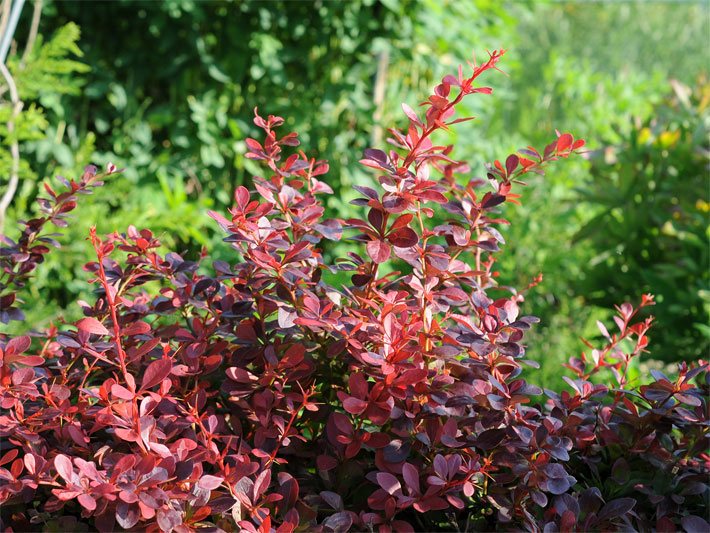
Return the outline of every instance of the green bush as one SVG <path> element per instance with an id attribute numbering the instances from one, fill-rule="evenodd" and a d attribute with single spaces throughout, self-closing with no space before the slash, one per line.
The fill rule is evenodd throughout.
<path id="1" fill-rule="evenodd" d="M 654 313 L 662 327 L 653 333 L 652 357 L 668 361 L 690 359 L 710 349 L 710 329 L 708 325 L 710 301 L 710 257 L 708 247 L 708 213 L 710 209 L 708 189 L 708 168 L 710 112 L 710 84 L 703 80 L 691 89 L 677 82 L 673 84 L 674 92 L 644 120 L 635 120 L 630 131 L 620 142 L 608 145 L 592 153 L 590 175 L 580 196 L 594 208 L 593 214 L 577 234 L 575 240 L 591 243 L 595 254 L 584 277 L 575 286 L 577 293 L 587 295 L 586 301 L 599 306 L 609 305 L 612 301 L 623 301 L 637 290 L 652 291 L 658 296 Z"/>
<path id="2" fill-rule="evenodd" d="M 650 117 L 668 92 L 670 76 L 691 85 L 700 73 L 708 70 L 707 25 L 710 6 L 700 2 L 675 3 L 641 2 L 605 3 L 560 2 L 556 3 L 537 3 L 532 10 L 516 4 L 508 11 L 517 21 L 516 30 L 525 37 L 511 51 L 512 59 L 519 59 L 510 72 L 506 96 L 486 120 L 506 141 L 532 145 L 542 141 L 553 127 L 575 131 L 585 136 L 592 150 L 628 139 L 634 126 L 633 117 Z M 579 193 L 578 189 L 589 180 L 592 162 L 579 159 L 566 166 L 565 170 L 532 185 L 526 193 L 526 202 L 511 215 L 510 242 L 517 243 L 501 264 L 501 272 L 514 273 L 502 281 L 514 286 L 524 286 L 541 271 L 545 280 L 525 297 L 541 318 L 540 327 L 530 335 L 530 356 L 542 363 L 543 384 L 557 387 L 561 379 L 559 365 L 570 356 L 579 355 L 579 336 L 597 337 L 596 320 L 611 320 L 606 306 L 599 307 L 580 295 L 578 284 L 594 268 L 589 264 L 598 253 L 590 241 L 574 241 L 574 237 L 598 208 Z M 672 330 L 660 315 L 657 330 Z M 508 135 L 509 131 L 517 132 L 517 140 Z M 688 185 L 677 181 L 678 187 L 684 188 Z M 682 252 L 674 260 L 682 262 Z"/>

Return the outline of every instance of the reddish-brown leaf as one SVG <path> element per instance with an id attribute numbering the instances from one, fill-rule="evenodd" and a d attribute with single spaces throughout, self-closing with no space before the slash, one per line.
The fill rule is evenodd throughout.
<path id="1" fill-rule="evenodd" d="M 390 245 L 383 241 L 379 240 L 372 240 L 367 243 L 367 250 L 368 254 L 372 260 L 376 263 L 383 263 L 389 259 L 391 253 L 391 249 Z"/>
<path id="2" fill-rule="evenodd" d="M 92 334 L 103 335 L 108 335 L 109 333 L 108 329 L 98 320 L 92 317 L 85 317 L 77 322 L 76 325 L 79 330 L 87 332 Z"/>
<path id="3" fill-rule="evenodd" d="M 141 388 L 142 390 L 146 390 L 158 384 L 169 375 L 172 369 L 172 360 L 166 358 L 162 358 L 149 364 L 144 373 Z"/>

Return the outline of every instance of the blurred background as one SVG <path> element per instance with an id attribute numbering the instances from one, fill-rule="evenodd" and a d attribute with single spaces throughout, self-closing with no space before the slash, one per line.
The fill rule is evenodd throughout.
<path id="1" fill-rule="evenodd" d="M 16 138 L 21 146 L 20 185 L 6 216 L 5 234 L 16 237 L 16 221 L 33 215 L 42 180 L 59 174 L 75 178 L 86 164 L 113 162 L 126 171 L 84 202 L 62 240 L 63 252 L 50 255 L 22 296 L 32 328 L 81 315 L 75 300 L 89 298 L 83 264 L 92 256 L 85 238 L 94 223 L 102 233 L 125 229 L 129 224 L 153 228 L 168 248 L 194 255 L 206 245 L 221 259 L 231 255 L 205 210 L 229 207 L 233 189 L 261 171 L 245 157 L 245 137 L 257 134 L 251 121 L 253 108 L 287 117 L 289 127 L 299 132 L 306 152 L 331 161 L 327 182 L 337 191 L 327 202 L 330 216 L 351 217 L 352 184 L 370 184 L 374 175 L 357 164 L 364 148 L 382 144 L 388 126 L 403 124 L 400 103 L 418 104 L 442 76 L 473 56 L 498 47 L 510 50 L 501 65 L 507 76 L 494 73 L 485 80 L 496 92 L 469 99 L 465 111 L 478 119 L 460 125 L 448 141 L 457 143 L 456 157 L 470 161 L 474 175 L 483 174 L 483 164 L 529 144 L 540 148 L 555 137 L 555 128 L 587 139 L 590 155 L 552 165 L 547 176 L 531 178 L 520 207 L 509 206 L 504 214 L 513 222 L 504 232 L 508 244 L 499 264 L 501 284 L 524 287 L 541 271 L 545 281 L 527 296 L 525 311 L 543 320 L 529 338 L 529 355 L 543 364 L 531 380 L 551 387 L 560 381 L 560 364 L 583 349 L 579 337 L 598 338 L 595 320 L 608 320 L 613 304 L 638 301 L 643 291 L 657 294 L 656 321 L 648 359 L 633 371 L 707 356 L 710 345 L 708 227 L 709 204 L 710 2 L 501 2 L 497 0 L 387 0 L 283 2 L 119 1 L 95 3 L 26 0 L 7 61 L 24 107 L 8 132 L 13 106 L 7 84 L 0 84 L 0 196 L 6 189 L 11 163 L 9 145 Z M 3 0 L 0 16 L 8 20 L 10 0 Z"/>

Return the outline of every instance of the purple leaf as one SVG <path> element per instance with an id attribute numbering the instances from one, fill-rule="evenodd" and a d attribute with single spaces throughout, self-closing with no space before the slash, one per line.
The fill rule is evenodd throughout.
<path id="1" fill-rule="evenodd" d="M 636 504 L 636 500 L 632 498 L 619 498 L 609 502 L 601 508 L 598 514 L 598 520 L 601 522 L 624 516 L 633 509 Z"/>
<path id="2" fill-rule="evenodd" d="M 342 511 L 332 515 L 325 520 L 322 525 L 336 533 L 345 533 L 350 530 L 353 523 L 352 517 L 349 512 Z"/>
<path id="3" fill-rule="evenodd" d="M 124 529 L 130 529 L 136 525 L 140 518 L 139 508 L 137 504 L 128 504 L 120 500 L 116 507 L 116 514 L 115 514 L 117 523 Z"/>
<path id="4" fill-rule="evenodd" d="M 517 155 L 513 154 L 508 156 L 505 163 L 507 176 L 513 173 L 517 167 L 519 163 L 519 159 Z"/>
<path id="5" fill-rule="evenodd" d="M 177 511 L 169 507 L 166 509 L 162 508 L 157 511 L 157 522 L 162 531 L 168 533 L 170 532 L 182 523 L 182 517 Z"/>
<path id="6" fill-rule="evenodd" d="M 486 193 L 481 203 L 481 207 L 484 209 L 488 209 L 496 206 L 505 202 L 506 198 L 505 196 L 497 194 Z"/>
<path id="7" fill-rule="evenodd" d="M 401 490 L 401 485 L 399 481 L 395 476 L 390 473 L 386 472 L 378 472 L 376 476 L 378 484 L 388 493 L 392 496 L 396 492 Z"/>
<path id="8" fill-rule="evenodd" d="M 420 488 L 419 473 L 416 467 L 409 463 L 405 463 L 402 467 L 402 473 L 406 486 L 413 490 L 416 494 L 421 492 Z"/>
<path id="9" fill-rule="evenodd" d="M 384 151 L 377 149 L 372 148 L 364 149 L 364 157 L 371 160 L 375 161 L 383 165 L 388 164 L 388 156 Z M 375 191 L 375 196 L 370 198 L 377 198 L 377 194 Z M 359 188 L 356 190 L 360 190 L 360 192 L 365 192 Z M 371 192 L 375 190 L 370 189 Z"/>
<path id="10" fill-rule="evenodd" d="M 343 511 L 343 502 L 342 497 L 338 494 L 334 492 L 327 491 L 320 492 L 320 497 L 334 509 L 338 511 Z"/>
<path id="11" fill-rule="evenodd" d="M 682 526 L 686 533 L 706 533 L 710 531 L 710 524 L 704 519 L 698 516 L 694 515 L 689 515 L 682 518 L 681 521 Z"/>

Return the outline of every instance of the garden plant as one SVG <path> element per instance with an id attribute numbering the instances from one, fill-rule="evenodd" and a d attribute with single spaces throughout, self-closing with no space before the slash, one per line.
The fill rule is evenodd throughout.
<path id="1" fill-rule="evenodd" d="M 673 377 L 655 371 L 643 385 L 629 381 L 627 368 L 646 349 L 653 318 L 637 316 L 640 309 L 654 305 L 652 295 L 640 296 L 638 305 L 619 302 L 613 329 L 598 325 L 605 342 L 569 359 L 565 391 L 542 390 L 519 377 L 527 362 L 524 335 L 538 320 L 523 313 L 526 295 L 540 280 L 518 289 L 497 284 L 496 258 L 505 245 L 502 205 L 521 201 L 522 179 L 581 151 L 585 142 L 563 132 L 540 151 L 528 146 L 488 166 L 484 176 L 460 185 L 471 170 L 445 145 L 437 145 L 437 133 L 469 118 L 456 116 L 456 105 L 470 95 L 492 93 L 478 78 L 497 68 L 504 51 L 493 51 L 484 62 L 443 78 L 418 112 L 405 104 L 406 128 L 391 130 L 391 150 L 367 149 L 361 162 L 377 174 L 378 188 L 358 186 L 360 218 L 325 219 L 321 197 L 330 193 L 327 163 L 299 151 L 296 133 L 280 133 L 285 119 L 255 111 L 254 124 L 265 132 L 262 139 L 247 139 L 248 157 L 262 165 L 264 176 L 253 178 L 253 191 L 238 186 L 229 214 L 210 213 L 235 251 L 232 261 L 210 261 L 207 249 L 194 262 L 164 251 L 151 230 L 130 227 L 106 236 L 89 233 L 95 256 L 85 267 L 95 288 L 93 302 L 80 301 L 84 318 L 27 335 L 0 337 L 0 498 L 3 531 L 61 530 L 210 531 L 546 531 L 708 531 L 708 371 L 706 362 L 681 363 Z M 111 164 L 102 174 L 90 165 L 80 178 L 45 186 L 41 215 L 26 222 L 16 243 L 6 238 L 0 252 L 0 320 L 23 321 L 21 291 L 56 241 L 50 226 L 65 226 L 81 195 L 121 175 Z M 327 263 L 323 251 L 333 239 L 351 242 L 353 252 Z"/>

